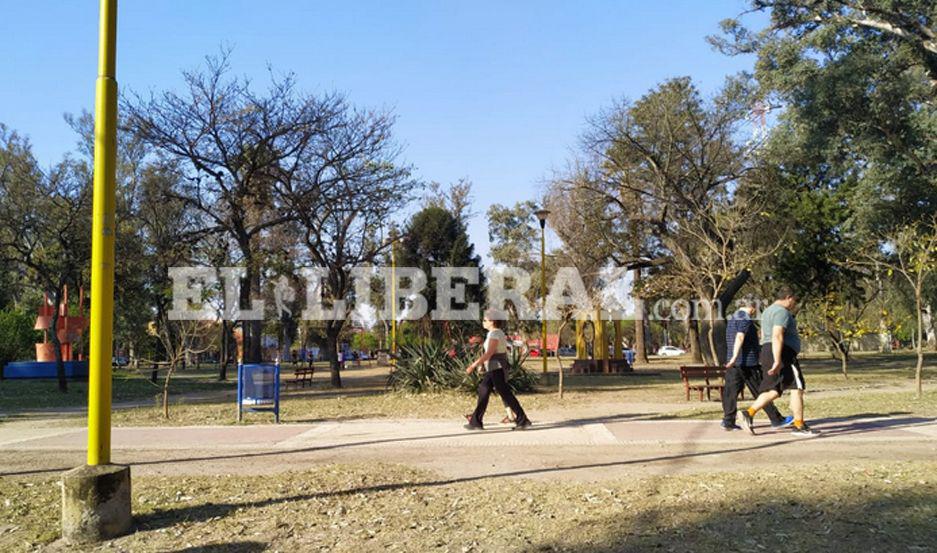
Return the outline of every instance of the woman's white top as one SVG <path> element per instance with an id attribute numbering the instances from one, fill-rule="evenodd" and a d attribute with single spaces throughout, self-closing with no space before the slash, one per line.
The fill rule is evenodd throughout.
<path id="1" fill-rule="evenodd" d="M 507 337 L 501 329 L 495 329 L 488 332 L 484 344 L 484 351 L 488 352 L 488 347 L 491 340 L 497 340 L 497 344 L 495 353 L 500 354 L 507 353 Z"/>

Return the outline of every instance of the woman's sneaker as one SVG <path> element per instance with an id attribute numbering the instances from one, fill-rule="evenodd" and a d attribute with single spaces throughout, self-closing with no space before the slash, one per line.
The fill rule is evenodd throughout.
<path id="1" fill-rule="evenodd" d="M 805 424 L 799 427 L 795 426 L 792 429 L 792 434 L 796 436 L 807 437 L 820 435 L 820 432 L 811 428 Z"/>
<path id="2" fill-rule="evenodd" d="M 741 427 L 749 431 L 753 435 L 755 434 L 752 416 L 748 412 L 747 410 L 743 410 L 738 413 L 741 417 Z"/>
<path id="3" fill-rule="evenodd" d="M 527 419 L 522 422 L 518 422 L 514 427 L 513 430 L 524 430 L 532 426 L 532 422 L 528 419 Z"/>
<path id="4" fill-rule="evenodd" d="M 468 423 L 462 426 L 468 430 L 484 430 L 483 425 L 479 424 L 473 422 L 473 414 L 464 414 L 465 417 Z"/>

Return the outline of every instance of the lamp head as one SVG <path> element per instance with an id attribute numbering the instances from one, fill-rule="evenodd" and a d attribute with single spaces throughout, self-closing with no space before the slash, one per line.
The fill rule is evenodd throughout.
<path id="1" fill-rule="evenodd" d="M 546 219 L 550 212 L 549 210 L 542 208 L 534 212 L 535 216 L 538 218 L 541 228 L 545 228 Z"/>

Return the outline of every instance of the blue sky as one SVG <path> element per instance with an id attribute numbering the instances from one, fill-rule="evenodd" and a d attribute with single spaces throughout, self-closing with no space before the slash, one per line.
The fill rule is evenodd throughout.
<path id="1" fill-rule="evenodd" d="M 295 71 L 301 88 L 311 92 L 341 91 L 358 105 L 393 109 L 398 118 L 396 133 L 420 179 L 447 183 L 465 176 L 474 182 L 474 217 L 469 230 L 479 252 L 488 253 L 485 211 L 489 205 L 536 198 L 544 180 L 568 159 L 587 118 L 620 97 L 636 98 L 667 77 L 690 75 L 706 93 L 714 91 L 728 74 L 751 68 L 751 58 L 727 58 L 709 48 L 704 36 L 717 32 L 719 20 L 736 15 L 746 7 L 740 0 L 580 1 L 348 1 L 125 0 L 120 3 L 118 38 L 118 80 L 121 88 L 144 92 L 180 86 L 180 70 L 198 66 L 207 54 L 217 53 L 221 45 L 233 46 L 232 69 L 263 84 L 268 63 L 280 72 Z M 76 137 L 63 120 L 63 114 L 92 108 L 96 71 L 97 1 L 36 1 L 5 4 L 0 44 L 5 55 L 0 65 L 6 78 L 0 90 L 0 121 L 30 137 L 41 163 L 50 164 L 75 146 Z"/>

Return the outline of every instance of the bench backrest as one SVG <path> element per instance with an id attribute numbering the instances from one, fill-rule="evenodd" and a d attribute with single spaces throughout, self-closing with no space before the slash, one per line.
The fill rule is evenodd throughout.
<path id="1" fill-rule="evenodd" d="M 726 370 L 724 367 L 714 366 L 681 366 L 680 368 L 681 378 L 686 381 L 690 378 L 702 378 L 706 379 L 713 378 L 723 378 L 725 374 Z"/>

